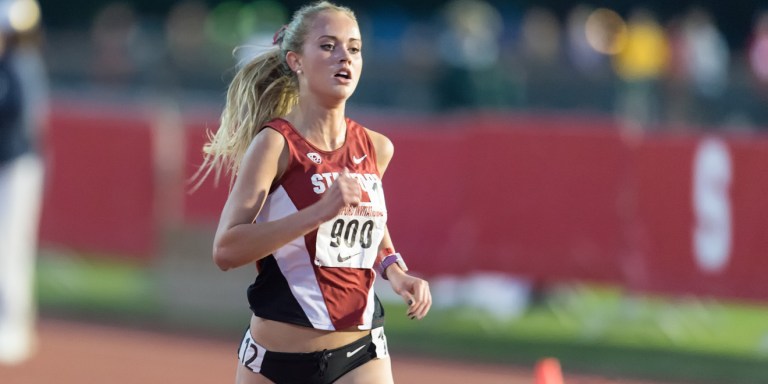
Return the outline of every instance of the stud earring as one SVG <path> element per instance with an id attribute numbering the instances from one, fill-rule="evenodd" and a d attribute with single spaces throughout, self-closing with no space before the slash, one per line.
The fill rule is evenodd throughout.
<path id="1" fill-rule="evenodd" d="M 301 74 L 302 72 L 301 68 L 300 70 L 299 68 L 296 72 L 297 75 Z"/>

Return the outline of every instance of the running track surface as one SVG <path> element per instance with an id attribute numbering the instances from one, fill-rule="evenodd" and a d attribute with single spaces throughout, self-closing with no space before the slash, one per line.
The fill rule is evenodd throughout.
<path id="1" fill-rule="evenodd" d="M 131 329 L 56 320 L 43 320 L 38 324 L 39 338 L 37 350 L 33 358 L 19 365 L 10 367 L 0 365 L 0 384 L 74 384 L 107 383 L 111 384 L 234 383 L 236 339 L 230 342 Z M 393 365 L 395 380 L 398 384 L 424 383 L 455 384 L 534 384 L 533 369 L 492 365 L 462 363 L 417 357 L 393 356 Z M 655 383 L 571 375 L 565 373 L 565 384 L 605 384 L 612 383 L 635 384 L 651 384 Z"/>

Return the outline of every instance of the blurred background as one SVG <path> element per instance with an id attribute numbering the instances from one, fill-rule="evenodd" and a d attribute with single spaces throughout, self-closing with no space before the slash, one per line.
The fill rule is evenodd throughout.
<path id="1" fill-rule="evenodd" d="M 402 306 L 383 284 L 379 289 L 388 309 L 388 332 L 393 349 L 450 359 L 465 358 L 522 366 L 544 356 L 555 356 L 570 370 L 626 377 L 702 383 L 768 383 L 768 263 L 768 178 L 768 5 L 759 1 L 454 1 L 342 1 L 356 11 L 364 39 L 364 75 L 348 107 L 349 116 L 391 137 L 398 151 L 386 177 L 391 234 L 410 267 L 430 281 L 435 301 L 434 313 L 416 325 L 397 317 Z M 269 47 L 274 33 L 303 2 L 263 0 L 244 1 L 40 1 L 41 31 L 36 41 L 45 71 L 49 115 L 40 147 L 45 166 L 36 284 L 40 316 L 143 326 L 227 337 L 241 333 L 248 315 L 244 290 L 256 275 L 251 267 L 222 274 L 209 259 L 212 237 L 229 185 L 208 180 L 193 193 L 188 182 L 201 162 L 206 130 L 215 130 L 228 83 L 240 62 Z"/>
<path id="2" fill-rule="evenodd" d="M 661 129 L 692 125 L 697 129 L 756 129 L 767 124 L 763 104 L 768 73 L 765 49 L 768 19 L 759 1 L 744 0 L 732 5 L 714 1 L 645 1 L 583 2 L 550 0 L 546 1 L 428 1 L 348 2 L 357 12 L 365 39 L 366 72 L 353 104 L 371 109 L 426 114 L 460 110 L 550 111 L 629 116 L 649 127 Z M 70 92 L 140 98 L 160 94 L 179 100 L 220 100 L 236 61 L 269 45 L 274 32 L 302 2 L 296 1 L 74 1 L 65 3 L 42 0 L 46 37 L 45 54 L 54 89 Z M 234 47 L 247 46 L 233 58 Z"/>

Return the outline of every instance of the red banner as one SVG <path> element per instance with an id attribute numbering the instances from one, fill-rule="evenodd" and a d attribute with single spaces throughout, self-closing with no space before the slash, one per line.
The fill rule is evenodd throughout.
<path id="1" fill-rule="evenodd" d="M 768 177 L 768 136 L 726 137 L 655 135 L 625 140 L 611 121 L 597 119 L 524 116 L 460 115 L 430 118 L 362 117 L 358 121 L 389 136 L 396 145 L 395 156 L 383 180 L 390 214 L 389 227 L 398 250 L 404 254 L 413 270 L 428 276 L 442 274 L 462 275 L 477 271 L 501 271 L 543 282 L 568 279 L 616 282 L 636 290 L 768 300 L 768 265 L 761 259 L 768 251 Z M 156 202 L 180 202 L 182 222 L 214 228 L 229 188 L 229 176 L 224 174 L 217 188 L 210 177 L 193 195 L 179 189 L 159 191 L 167 184 L 157 183 L 157 136 L 146 113 L 112 109 L 56 108 L 52 123 L 52 149 L 41 236 L 44 243 L 86 250 L 137 254 L 141 258 L 151 258 L 164 211 Z M 216 116 L 186 116 L 178 174 L 190 179 L 201 163 L 206 129 L 215 129 Z"/>
<path id="2" fill-rule="evenodd" d="M 83 107 L 75 104 L 58 104 L 52 112 L 46 156 L 46 173 L 44 199 L 40 228 L 40 241 L 47 246 L 69 248 L 82 251 L 123 255 L 130 257 L 149 258 L 154 250 L 157 232 L 154 202 L 155 189 L 152 132 L 148 116 L 135 108 L 119 108 L 109 105 Z"/>
<path id="3" fill-rule="evenodd" d="M 762 260 L 768 249 L 768 202 L 765 198 L 768 185 L 768 140 L 761 138 L 744 139 L 689 136 L 685 137 L 664 137 L 646 141 L 634 153 L 636 186 L 634 193 L 636 202 L 634 230 L 635 236 L 629 246 L 633 251 L 626 261 L 625 283 L 629 286 L 648 291 L 733 297 L 768 300 L 768 265 Z"/>

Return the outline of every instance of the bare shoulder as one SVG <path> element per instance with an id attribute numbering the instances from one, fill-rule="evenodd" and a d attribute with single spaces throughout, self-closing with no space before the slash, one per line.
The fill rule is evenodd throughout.
<path id="1" fill-rule="evenodd" d="M 260 153 L 278 151 L 282 151 L 286 145 L 284 137 L 277 131 L 268 127 L 267 126 L 255 135 L 249 146 L 246 156 L 253 156 L 252 153 Z"/>
<path id="2" fill-rule="evenodd" d="M 380 173 L 383 174 L 394 154 L 394 145 L 390 139 L 381 133 L 365 128 L 367 133 L 369 136 L 376 151 L 377 163 Z"/>
<path id="3" fill-rule="evenodd" d="M 269 162 L 273 163 L 277 165 L 277 171 L 282 170 L 282 166 L 287 165 L 288 154 L 287 145 L 284 137 L 280 133 L 273 129 L 266 127 L 255 135 L 243 157 L 241 166 L 246 167 L 250 164 L 254 163 Z"/>
<path id="4" fill-rule="evenodd" d="M 278 132 L 269 128 L 264 128 L 254 136 L 245 153 L 241 161 L 235 184 L 236 190 L 240 185 L 247 192 L 246 195 L 265 189 L 269 188 L 273 181 L 280 177 L 287 167 L 289 159 L 289 152 L 284 137 Z"/>

